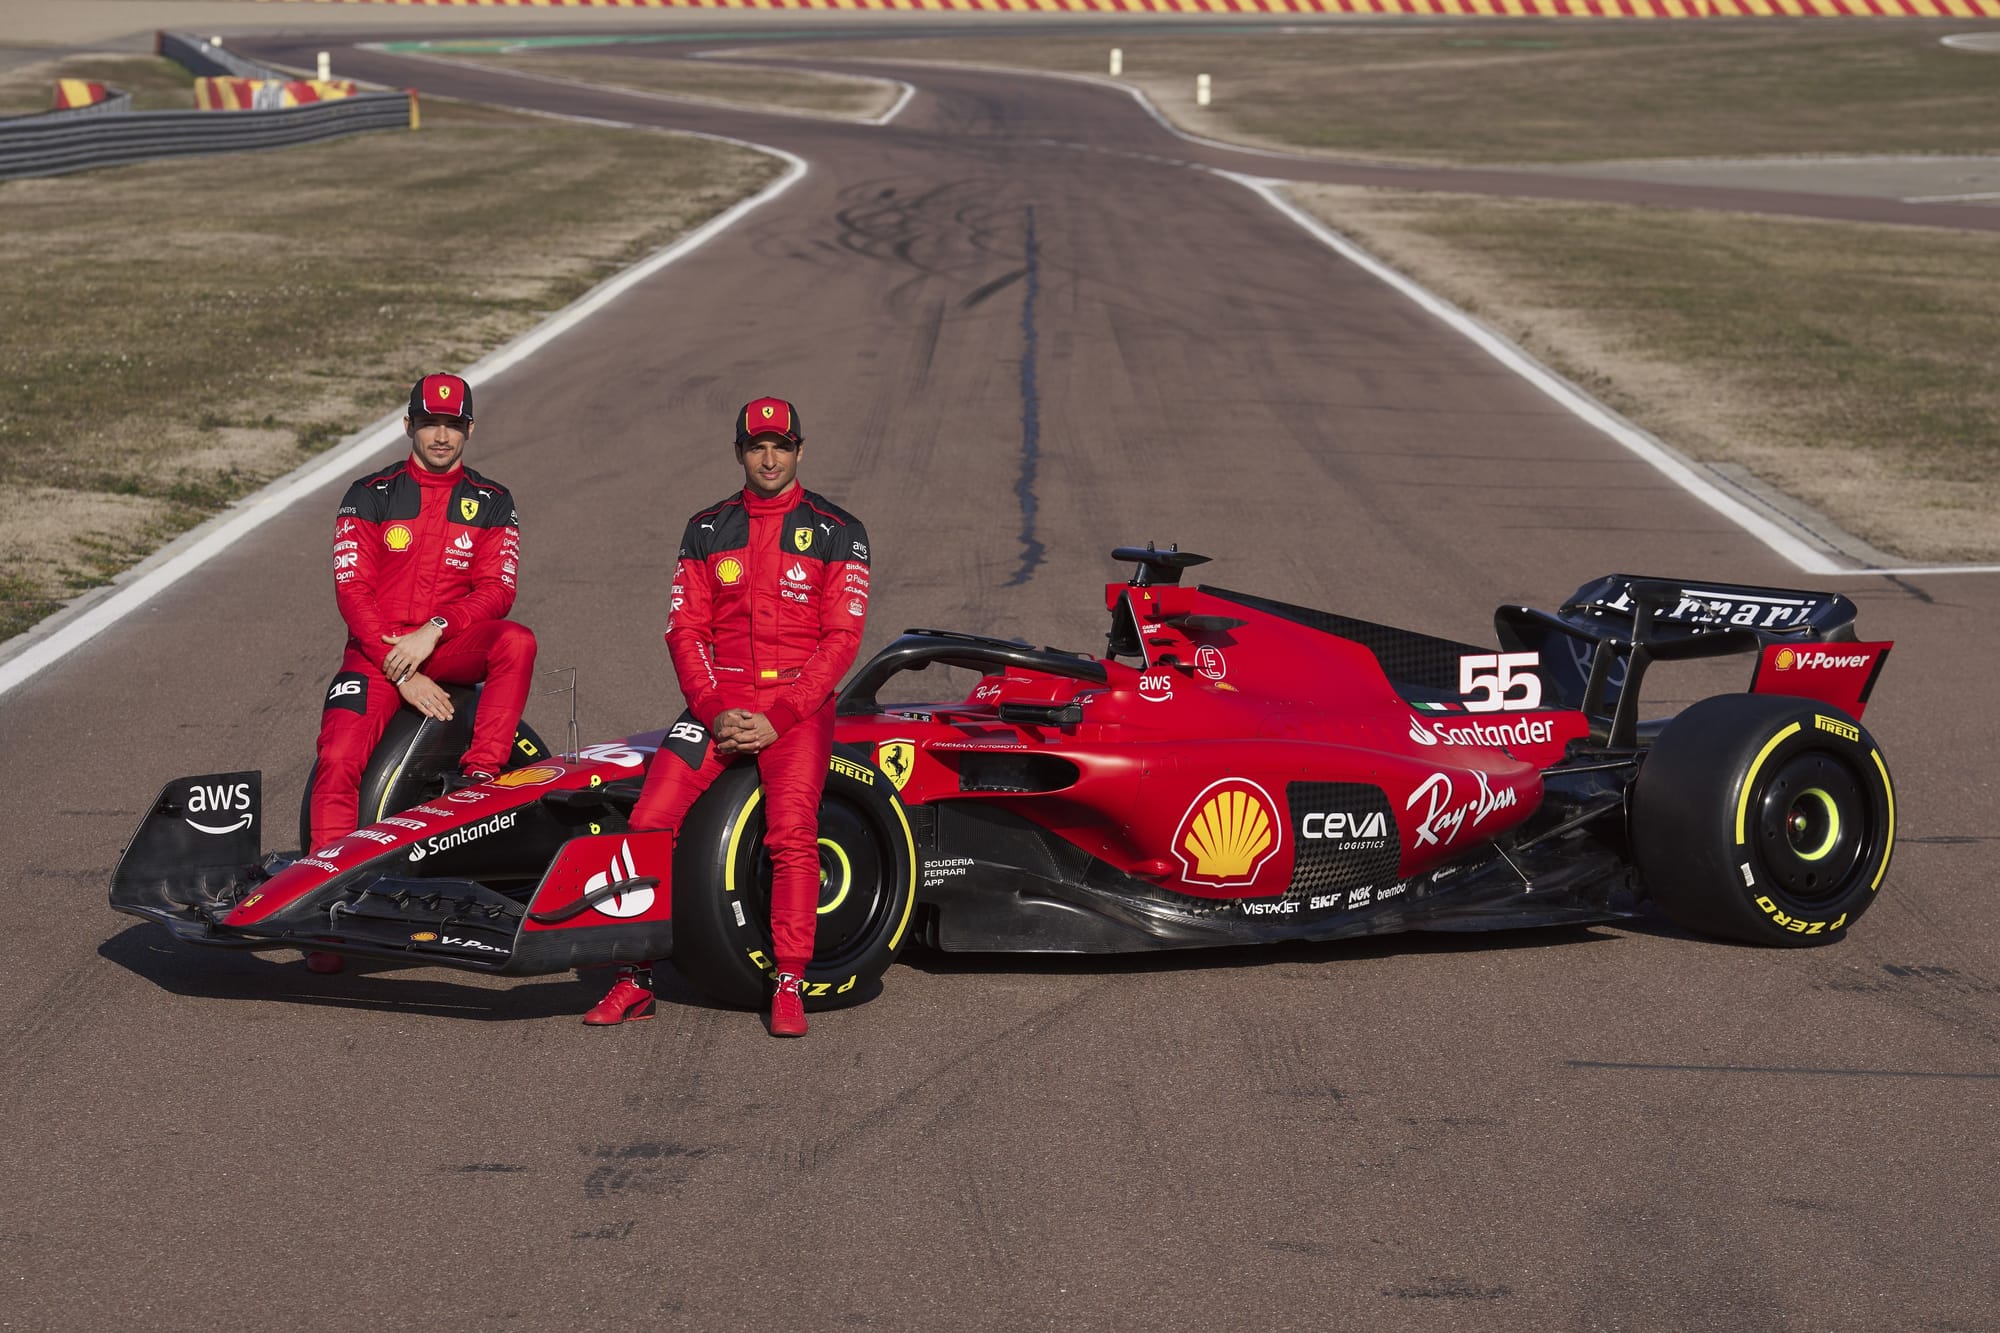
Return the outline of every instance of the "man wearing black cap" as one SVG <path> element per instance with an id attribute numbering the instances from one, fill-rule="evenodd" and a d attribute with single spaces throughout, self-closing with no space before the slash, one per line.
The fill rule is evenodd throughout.
<path id="1" fill-rule="evenodd" d="M 412 445 L 408 459 L 353 482 L 337 513 L 332 554 L 336 601 L 349 632 L 343 663 L 326 696 L 310 805 L 311 847 L 318 848 L 357 828 L 359 775 L 392 715 L 403 702 L 432 718 L 449 721 L 454 709 L 440 683 L 486 683 L 461 767 L 466 781 L 484 781 L 503 769 L 528 695 L 536 653 L 535 637 L 526 627 L 505 619 L 516 597 L 519 519 L 510 491 L 461 464 L 473 428 L 472 386 L 455 374 L 429 374 L 412 386 L 404 427 Z M 316 970 L 338 970 L 336 955 L 308 955 Z"/>
<path id="2" fill-rule="evenodd" d="M 688 708 L 654 759 L 630 822 L 633 830 L 677 830 L 693 802 L 733 760 L 756 757 L 767 810 L 765 842 L 773 867 L 771 928 L 776 972 L 769 1030 L 776 1036 L 803 1036 L 807 1028 L 799 986 L 812 956 L 821 880 L 816 816 L 834 739 L 834 690 L 854 660 L 864 630 L 869 592 L 869 549 L 861 522 L 796 481 L 803 439 L 797 410 L 786 400 L 760 397 L 737 415 L 735 453 L 746 474 L 743 490 L 693 516 L 682 537 L 665 637 Z M 604 1026 L 652 1016 L 654 1002 L 647 967 L 628 967 L 584 1022 Z"/>

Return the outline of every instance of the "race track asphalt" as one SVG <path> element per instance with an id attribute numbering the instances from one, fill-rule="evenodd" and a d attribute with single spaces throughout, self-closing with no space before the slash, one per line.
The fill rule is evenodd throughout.
<path id="1" fill-rule="evenodd" d="M 1996 1290 L 2000 971 L 1991 741 L 2000 578 L 1828 579 L 1861 602 L 1863 634 L 1899 641 L 1868 718 L 1899 778 L 1899 851 L 1881 902 L 1836 946 L 1774 953 L 1699 940 L 1658 924 L 1088 962 L 907 954 L 875 1002 L 816 1018 L 810 1039 L 788 1044 L 670 984 L 656 1021 L 594 1032 L 575 1021 L 603 983 L 367 968 L 318 978 L 295 957 L 195 953 L 102 906 L 112 867 L 142 808 L 172 775 L 261 766 L 280 845 L 340 640 L 324 566 L 331 488 L 0 702 L 0 767 L 13 775 L 0 965 L 0 1326 L 963 1327 L 1778 1329 L 1991 1327 Z M 922 91 L 891 127 L 869 128 L 600 94 L 343 49 L 340 69 L 433 92 L 756 139 L 804 155 L 809 174 L 743 224 L 489 385 L 473 461 L 521 497 L 526 567 L 518 614 L 541 634 L 543 667 L 580 666 L 586 740 L 659 725 L 680 707 L 659 639 L 665 580 L 684 515 L 733 488 L 726 427 L 737 403 L 765 391 L 796 398 L 809 428 L 804 478 L 866 519 L 878 559 L 870 652 L 905 624 L 955 627 L 1095 649 L 1111 545 L 1156 539 L 1214 555 L 1213 582 L 1464 638 L 1487 638 L 1494 604 L 1552 601 L 1609 570 L 1798 584 L 1787 565 L 1230 181 L 1178 163 L 1222 152 L 1174 142 L 1117 93 L 1046 80 L 909 68 Z M 553 737 L 563 706 L 542 697 L 529 717 Z"/>

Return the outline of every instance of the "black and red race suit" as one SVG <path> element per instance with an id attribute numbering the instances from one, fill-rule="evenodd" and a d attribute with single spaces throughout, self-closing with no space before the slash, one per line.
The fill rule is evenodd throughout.
<path id="1" fill-rule="evenodd" d="M 711 734 L 718 714 L 733 708 L 763 713 L 778 734 L 776 741 L 756 755 L 766 807 L 765 845 L 773 863 L 772 930 L 776 970 L 802 976 L 812 954 L 820 885 L 817 813 L 833 743 L 835 688 L 854 660 L 865 626 L 869 593 L 869 553 L 865 529 L 852 515 L 796 484 L 774 498 L 746 490 L 693 516 L 682 539 L 665 637 L 688 708 L 656 757 L 630 821 L 633 828 L 677 831 L 690 806 L 731 761 L 712 747 Z"/>
<path id="2" fill-rule="evenodd" d="M 519 554 L 518 514 L 509 490 L 465 467 L 435 474 L 407 460 L 353 482 L 337 513 L 332 550 L 336 601 L 350 634 L 341 666 L 328 691 L 318 742 L 318 767 L 311 796 L 312 847 L 320 847 L 358 826 L 357 792 L 362 768 L 402 698 L 382 668 L 391 647 L 381 636 L 406 634 L 437 615 L 447 621 L 439 644 L 418 670 L 441 683 L 486 682 L 462 768 L 497 773 L 505 766 L 529 690 L 537 646 L 529 629 L 504 618 L 515 600 Z"/>

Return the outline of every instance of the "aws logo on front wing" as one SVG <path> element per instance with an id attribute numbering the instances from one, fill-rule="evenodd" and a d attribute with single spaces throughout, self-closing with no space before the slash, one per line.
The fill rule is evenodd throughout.
<path id="1" fill-rule="evenodd" d="M 1252 884 L 1265 864 L 1281 849 L 1284 825 L 1269 794 L 1259 785 L 1246 779 L 1226 778 L 1212 784 L 1193 799 L 1174 834 L 1173 849 L 1187 881 L 1219 888 Z"/>
<path id="2" fill-rule="evenodd" d="M 255 819 L 254 805 L 247 781 L 232 784 L 190 785 L 184 806 L 184 823 L 201 833 L 216 836 L 231 834 L 250 827 Z"/>

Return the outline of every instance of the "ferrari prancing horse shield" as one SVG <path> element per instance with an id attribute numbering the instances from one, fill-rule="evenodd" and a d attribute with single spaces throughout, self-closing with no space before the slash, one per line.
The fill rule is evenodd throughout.
<path id="1" fill-rule="evenodd" d="M 911 740 L 897 739 L 879 742 L 876 747 L 875 758 L 877 767 L 888 776 L 894 787 L 901 792 L 913 772 L 914 744 Z"/>
<path id="2" fill-rule="evenodd" d="M 795 528 L 793 534 L 794 547 L 800 552 L 805 552 L 809 550 L 812 544 L 813 536 L 813 529 L 809 526 Z"/>
<path id="3" fill-rule="evenodd" d="M 477 499 L 469 498 L 461 498 L 459 504 L 460 511 L 463 521 L 470 522 L 475 518 L 479 510 L 480 503 Z"/>

